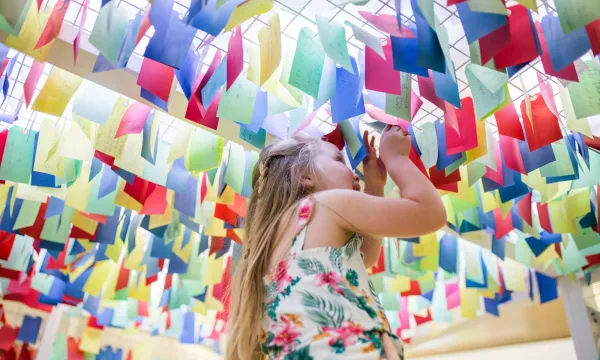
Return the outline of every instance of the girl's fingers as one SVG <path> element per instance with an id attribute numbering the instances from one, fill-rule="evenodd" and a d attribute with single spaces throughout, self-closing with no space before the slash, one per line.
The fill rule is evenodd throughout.
<path id="1" fill-rule="evenodd" d="M 363 143 L 366 145 L 368 145 L 368 132 L 366 129 L 363 133 Z M 368 146 L 366 146 L 366 151 L 368 155 L 371 151 L 370 147 Z"/>
<path id="2" fill-rule="evenodd" d="M 383 131 L 384 132 L 390 131 L 392 129 L 392 125 L 388 124 L 389 125 L 386 125 Z"/>
<path id="3" fill-rule="evenodd" d="M 354 176 L 354 180 L 353 185 L 354 190 L 360 191 L 360 178 L 359 176 L 355 174 Z"/>
<path id="4" fill-rule="evenodd" d="M 375 138 L 374 135 L 372 138 L 371 136 L 370 143 L 370 147 L 373 148 L 374 148 L 374 144 Z"/>

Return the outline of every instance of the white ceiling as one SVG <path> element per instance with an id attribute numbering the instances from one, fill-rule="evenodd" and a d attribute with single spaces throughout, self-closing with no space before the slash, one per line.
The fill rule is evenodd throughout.
<path id="1" fill-rule="evenodd" d="M 357 11 L 364 10 L 379 14 L 395 14 L 394 0 L 372 0 L 365 6 L 350 5 L 347 0 L 277 0 L 272 11 L 251 19 L 242 24 L 245 47 L 258 46 L 257 30 L 266 25 L 272 13 L 277 12 L 281 20 L 283 55 L 293 54 L 298 33 L 302 27 L 307 26 L 316 34 L 315 14 L 324 15 L 337 22 L 349 21 L 366 29 L 375 34 L 380 32 L 371 26 L 359 15 Z M 435 0 L 435 12 L 442 25 L 446 27 L 449 35 L 450 53 L 455 65 L 461 99 L 470 95 L 465 74 L 465 67 L 469 62 L 469 47 L 456 10 L 456 6 L 445 6 L 446 0 Z M 13 113 L 23 93 L 23 85 L 33 60 L 21 54 L 10 77 L 11 81 L 8 97 L 0 109 L 0 113 Z M 544 72 L 539 57 L 520 72 L 528 93 L 534 93 L 538 91 L 537 71 Z M 425 99 L 423 105 L 415 117 L 413 123 L 418 129 L 421 123 L 434 121 L 443 116 L 443 112 Z M 162 113 L 161 137 L 163 141 L 171 142 L 181 121 Z M 24 127 L 29 124 L 36 130 L 43 119 L 51 116 L 43 114 L 37 115 L 23 107 L 15 124 Z M 204 62 L 207 67 L 218 48 L 226 53 L 230 33 L 227 32 L 216 38 L 211 44 Z M 127 9 L 130 19 L 147 6 L 147 0 L 113 0 L 120 7 Z M 64 22 L 74 25 L 79 24 L 83 0 L 71 0 Z M 91 0 L 83 30 L 89 33 L 92 29 L 101 4 L 101 0 Z M 323 107 L 313 121 L 313 125 L 325 133 L 334 129 L 330 118 Z M 523 95 L 519 78 L 515 76 L 511 79 L 509 89 L 513 101 L 519 104 Z M 356 57 L 363 45 L 355 39 L 350 28 L 346 27 L 349 54 Z M 554 0 L 538 0 L 539 14 L 533 14 L 534 20 L 540 21 L 547 9 L 554 11 Z M 141 58 L 153 32 L 152 27 L 136 48 L 132 58 Z M 402 17 L 405 23 L 415 22 L 409 0 L 402 0 Z M 174 9 L 183 16 L 187 11 L 191 0 L 175 0 Z M 53 65 L 47 64 L 37 87 L 39 93 Z M 206 33 L 198 31 L 193 43 L 198 48 L 208 37 Z M 373 130 L 368 124 L 374 121 L 366 114 L 361 117 L 363 127 Z M 561 127 L 566 127 L 559 97 L 556 104 L 561 115 Z M 45 0 L 43 7 L 51 8 L 58 0 Z M 549 78 L 556 95 L 558 91 L 557 82 L 555 78 Z M 70 121 L 71 113 L 69 106 L 62 117 Z M 486 120 L 495 131 L 495 120 L 491 117 Z M 416 77 L 413 81 L 413 89 L 418 92 Z M 507 5 L 515 4 L 514 0 L 509 0 Z M 9 57 L 14 56 L 15 52 L 11 50 Z M 4 127 L 11 126 L 4 123 L 0 123 Z M 520 107 L 516 106 L 518 113 Z"/>

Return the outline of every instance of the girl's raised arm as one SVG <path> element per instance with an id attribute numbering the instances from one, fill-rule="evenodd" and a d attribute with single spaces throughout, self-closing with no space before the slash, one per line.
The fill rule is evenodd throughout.
<path id="1" fill-rule="evenodd" d="M 390 176 L 400 190 L 401 198 L 386 198 L 349 190 L 341 189 L 328 190 L 319 194 L 316 201 L 327 209 L 338 215 L 333 217 L 341 228 L 359 233 L 390 237 L 414 237 L 433 232 L 442 227 L 446 222 L 446 214 L 441 198 L 432 183 L 419 170 L 407 156 L 410 150 L 410 137 L 402 132 L 401 128 L 388 126 L 382 135 L 379 149 L 381 158 L 385 165 Z M 367 248 L 363 248 L 366 266 L 375 262 L 379 253 L 381 242 L 370 242 Z"/>

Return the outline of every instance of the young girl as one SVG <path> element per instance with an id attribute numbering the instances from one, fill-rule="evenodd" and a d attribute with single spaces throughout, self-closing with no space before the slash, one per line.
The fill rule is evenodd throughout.
<path id="1" fill-rule="evenodd" d="M 414 237 L 436 231 L 446 223 L 445 210 L 436 189 L 408 158 L 411 140 L 398 126 L 387 126 L 381 137 L 378 158 L 375 152 L 373 139 L 364 134 L 367 156 L 364 162 L 365 190 L 361 194 L 358 179 L 346 165 L 342 153 L 333 145 L 318 138 L 296 137 L 276 143 L 263 149 L 253 173 L 253 192 L 249 204 L 242 255 L 233 284 L 229 334 L 226 360 L 284 359 L 404 359 L 401 341 L 392 333 L 366 270 L 377 261 L 382 243 L 381 237 Z M 399 188 L 402 198 L 384 198 L 384 187 L 388 173 Z"/>

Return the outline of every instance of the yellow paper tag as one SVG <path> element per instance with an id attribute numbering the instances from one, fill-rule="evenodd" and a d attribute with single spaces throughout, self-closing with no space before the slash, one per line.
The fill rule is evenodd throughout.
<path id="1" fill-rule="evenodd" d="M 210 221 L 210 226 L 204 229 L 204 234 L 209 236 L 224 237 L 226 236 L 226 231 L 224 228 L 224 221 L 220 219 L 216 218 L 213 217 Z"/>
<path id="2" fill-rule="evenodd" d="M 32 110 L 41 112 L 58 117 L 62 116 L 68 103 L 81 84 L 82 80 L 80 77 L 54 66 L 48 78 L 37 97 L 32 104 Z"/>
<path id="3" fill-rule="evenodd" d="M 138 300 L 145 301 L 149 300 L 151 287 L 146 285 L 145 280 L 146 276 L 145 275 L 145 269 L 134 282 L 132 282 L 129 287 L 129 298 L 137 299 Z"/>
<path id="4" fill-rule="evenodd" d="M 34 1 L 32 0 L 25 20 L 18 35 L 18 36 L 9 35 L 5 42 L 6 46 L 10 47 L 20 52 L 30 56 L 40 62 L 45 62 L 47 56 L 49 52 L 53 42 L 37 49 L 34 49 L 43 32 L 49 17 L 49 13 L 46 11 L 39 11 Z"/>
<path id="5" fill-rule="evenodd" d="M 525 281 L 524 268 L 521 264 L 516 262 L 509 258 L 505 258 L 503 266 L 504 274 L 504 279 L 505 285 L 507 290 L 521 292 L 527 292 L 527 287 Z"/>
<path id="6" fill-rule="evenodd" d="M 245 21 L 251 18 L 270 11 L 273 7 L 275 1 L 269 0 L 251 0 L 245 2 L 234 9 L 223 31 L 225 32 L 230 30 L 241 24 Z"/>
<path id="7" fill-rule="evenodd" d="M 439 244 L 437 240 L 437 237 L 435 233 L 430 234 L 421 236 L 418 244 L 413 244 L 413 255 L 418 257 L 423 256 L 431 256 L 439 254 Z"/>
<path id="8" fill-rule="evenodd" d="M 182 259 L 186 264 L 190 257 L 192 246 L 194 242 L 195 233 L 192 233 L 190 239 L 186 245 L 182 248 L 183 242 L 183 238 L 184 234 L 182 231 L 180 235 L 175 240 L 172 249 L 173 253 Z"/>
<path id="9" fill-rule="evenodd" d="M 207 308 L 204 303 L 198 300 L 195 300 L 193 305 L 192 307 L 192 311 L 199 314 L 206 315 L 207 313 Z"/>
<path id="10" fill-rule="evenodd" d="M 387 284 L 387 292 L 390 293 L 398 293 L 406 291 L 410 289 L 410 278 L 409 278 L 405 276 L 399 275 L 394 278 L 387 278 L 386 276 L 385 280 Z"/>
<path id="11" fill-rule="evenodd" d="M 94 144 L 95 149 L 116 159 L 120 159 L 126 143 L 127 137 L 124 136 L 114 139 L 117 132 L 122 118 L 127 108 L 127 103 L 125 97 L 119 97 L 116 102 L 112 111 L 108 119 L 105 124 L 98 127 L 98 132 Z"/>
<path id="12" fill-rule="evenodd" d="M 93 296 L 98 297 L 107 279 L 113 270 L 114 264 L 113 260 L 106 260 L 100 262 L 95 265 L 87 281 L 84 286 L 83 291 Z"/>
<path id="13" fill-rule="evenodd" d="M 64 164 L 63 160 L 60 156 L 63 142 L 62 137 L 66 123 L 65 121 L 56 122 L 50 119 L 44 119 L 41 125 L 38 140 L 34 165 L 34 171 L 42 172 L 59 177 L 64 177 Z"/>
<path id="14" fill-rule="evenodd" d="M 77 179 L 68 189 L 66 200 L 66 205 L 71 207 L 82 212 L 86 212 L 86 209 L 88 204 L 89 194 L 91 188 L 91 184 L 92 183 L 88 182 L 90 172 L 90 168 L 83 168 L 80 175 Z"/>
<path id="15" fill-rule="evenodd" d="M 73 214 L 72 223 L 73 225 L 89 234 L 95 234 L 98 224 L 98 222 L 83 215 L 82 215 L 80 211 L 76 211 L 74 215 Z"/>
<path id="16" fill-rule="evenodd" d="M 143 246 L 136 246 L 132 251 L 127 257 L 124 264 L 124 267 L 128 269 L 133 270 L 139 271 L 141 269 L 143 257 L 144 257 L 144 251 L 145 253 Z"/>
<path id="17" fill-rule="evenodd" d="M 123 246 L 123 243 L 119 236 L 117 235 L 115 239 L 114 243 L 107 246 L 105 253 L 109 258 L 116 262 L 118 262 L 120 257 Z M 121 226 L 120 225 L 117 231 L 119 235 Z"/>
<path id="18" fill-rule="evenodd" d="M 114 164 L 120 168 L 141 177 L 144 170 L 145 159 L 141 155 L 143 139 L 141 134 L 131 134 L 121 137 L 126 139 L 120 158 L 115 160 Z"/>
<path id="19" fill-rule="evenodd" d="M 212 286 L 209 294 L 207 294 L 206 298 L 206 302 L 205 302 L 207 309 L 217 311 L 223 311 L 224 307 L 222 302 L 212 296 Z"/>
<path id="20" fill-rule="evenodd" d="M 477 311 L 479 310 L 480 306 L 479 296 L 476 289 L 468 288 L 460 288 L 461 302 L 461 313 L 462 317 L 469 319 L 475 319 L 477 315 Z"/>
<path id="21" fill-rule="evenodd" d="M 100 345 L 102 340 L 103 331 L 96 328 L 86 327 L 81 336 L 81 340 L 79 344 L 79 350 L 89 353 L 94 354 L 98 354 L 100 349 Z"/>
<path id="22" fill-rule="evenodd" d="M 222 256 L 216 259 L 216 254 L 212 254 L 208 259 L 207 267 L 206 268 L 205 277 L 204 281 L 205 285 L 214 285 L 218 284 L 222 281 L 223 269 L 223 258 Z"/>
<path id="23" fill-rule="evenodd" d="M 279 15 L 276 12 L 270 20 L 270 25 L 265 26 L 259 30 L 258 35 L 260 46 L 260 85 L 263 85 L 271 76 L 279 66 L 281 59 L 281 36 Z"/>
<path id="24" fill-rule="evenodd" d="M 139 213 L 143 206 L 129 195 L 123 191 L 126 183 L 124 180 L 120 185 L 119 190 L 115 199 L 115 205 L 121 206 L 135 211 Z"/>

